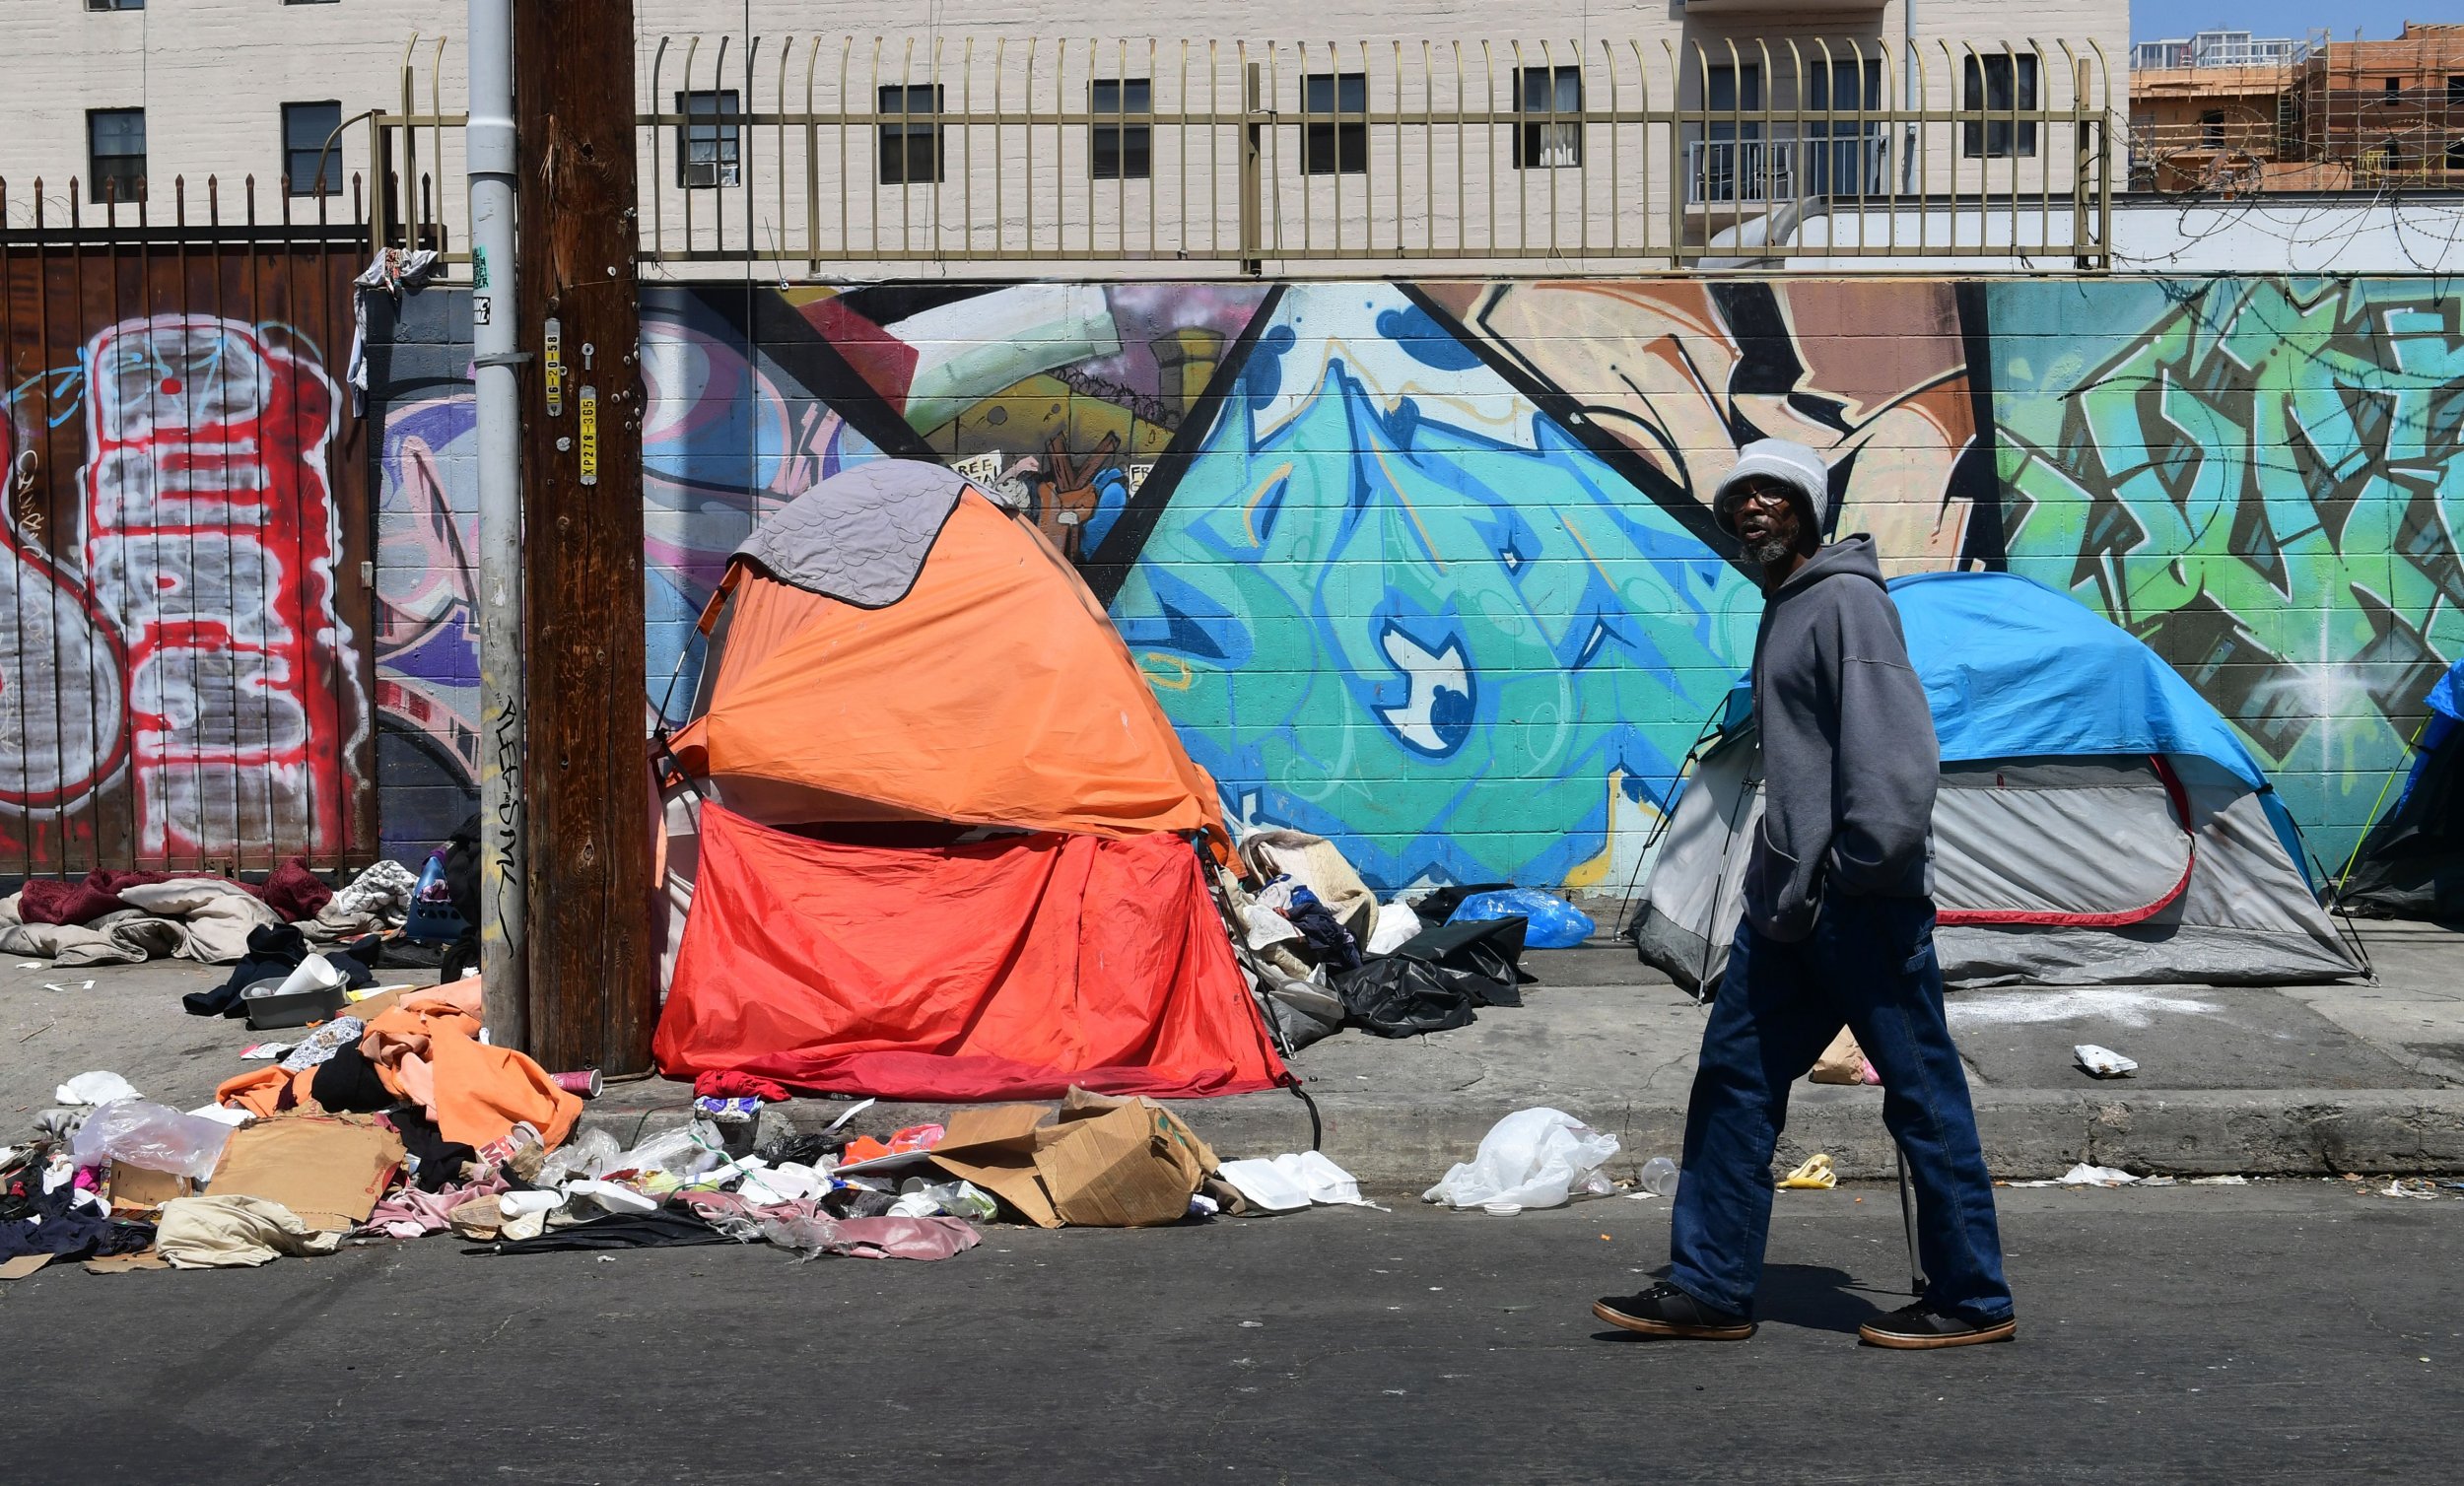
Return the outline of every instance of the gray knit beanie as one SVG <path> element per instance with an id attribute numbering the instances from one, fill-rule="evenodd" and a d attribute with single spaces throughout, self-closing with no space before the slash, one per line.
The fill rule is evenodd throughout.
<path id="1" fill-rule="evenodd" d="M 1737 535 L 1736 508 L 1744 481 L 1756 477 L 1771 479 L 1786 485 L 1801 498 L 1800 517 L 1808 534 L 1818 544 L 1829 512 L 1828 472 L 1819 455 L 1804 444 L 1777 439 L 1762 439 L 1741 448 L 1736 464 L 1722 479 L 1713 497 L 1713 514 L 1718 528 L 1733 538 Z"/>

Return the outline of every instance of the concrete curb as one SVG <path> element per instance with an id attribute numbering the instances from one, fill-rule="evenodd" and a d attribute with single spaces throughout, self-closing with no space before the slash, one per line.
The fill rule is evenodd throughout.
<path id="1" fill-rule="evenodd" d="M 2272 1090 L 2098 1091 L 1979 1090 L 1977 1112 L 1989 1167 L 1998 1179 L 2055 1178 L 2081 1161 L 2147 1175 L 2464 1174 L 2464 1090 Z M 1323 1151 L 1371 1188 L 1390 1197 L 1419 1192 L 1472 1154 L 1493 1121 L 1517 1108 L 1549 1104 L 1618 1136 L 1622 1147 L 1611 1174 L 1628 1178 L 1649 1156 L 1678 1154 L 1685 1115 L 1681 1103 L 1536 1088 L 1526 1099 L 1437 1100 L 1313 1090 L 1323 1118 Z M 1892 1148 L 1880 1120 L 1881 1095 L 1866 1089 L 1804 1087 L 1796 1092 L 1779 1158 L 1788 1165 L 1822 1150 L 1846 1180 L 1889 1179 Z M 1175 1104 L 1175 1111 L 1224 1157 L 1267 1155 L 1308 1147 L 1309 1112 L 1297 1099 L 1280 1092 Z M 625 1144 L 686 1119 L 690 1099 L 679 1086 L 651 1084 L 589 1106 L 578 1128 L 601 1128 Z M 848 1108 L 842 1101 L 800 1100 L 764 1109 L 759 1138 L 820 1130 Z M 877 1133 L 945 1116 L 950 1106 L 883 1103 L 856 1116 L 861 1128 Z"/>

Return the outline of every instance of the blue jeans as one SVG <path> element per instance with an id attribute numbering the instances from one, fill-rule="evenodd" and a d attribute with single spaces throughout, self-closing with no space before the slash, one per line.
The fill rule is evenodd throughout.
<path id="1" fill-rule="evenodd" d="M 1774 1193 L 1770 1169 L 1793 1082 L 1805 1076 L 1844 1022 L 1883 1083 L 1883 1123 L 1902 1148 L 1918 1201 L 1918 1247 L 1930 1306 L 1980 1321 L 2000 1320 L 2014 1312 L 2004 1277 L 1995 1209 L 1962 1065 L 1947 1027 L 1930 900 L 1850 896 L 1833 892 L 1808 940 L 1789 944 L 1765 938 L 1741 919 L 1722 986 L 1709 1017 L 1690 1102 L 1672 1230 L 1673 1285 L 1711 1307 L 1750 1317 L 1760 1277 Z"/>

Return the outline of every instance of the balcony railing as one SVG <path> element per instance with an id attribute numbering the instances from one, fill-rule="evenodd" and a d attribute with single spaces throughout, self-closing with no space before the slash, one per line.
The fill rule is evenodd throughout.
<path id="1" fill-rule="evenodd" d="M 1299 276 L 1408 262 L 1430 272 L 1550 265 L 1561 271 L 1653 271 L 1714 258 L 1785 258 L 1791 247 L 1746 227 L 1786 204 L 1832 220 L 1830 257 L 2038 254 L 2095 268 L 2106 261 L 2115 160 L 2113 98 L 2102 54 L 2090 43 L 1926 44 L 1908 52 L 1878 42 L 1480 42 L 1066 41 L 999 35 L 878 37 L 734 35 L 644 37 L 637 77 L 642 256 L 672 276 L 753 261 L 820 278 L 925 272 L 1024 275 L 1061 263 L 1102 263 L 1123 274 Z M 406 67 L 403 111 L 376 121 L 395 151 L 444 161 L 459 118 L 412 103 L 434 96 Z M 459 185 L 394 193 L 411 211 L 458 215 Z"/>

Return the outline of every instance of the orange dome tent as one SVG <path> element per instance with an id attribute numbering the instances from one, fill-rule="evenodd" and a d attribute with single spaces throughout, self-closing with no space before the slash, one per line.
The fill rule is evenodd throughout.
<path id="1" fill-rule="evenodd" d="M 670 1076 L 737 1069 L 809 1090 L 937 1100 L 1054 1097 L 1073 1084 L 1112 1093 L 1189 1096 L 1257 1091 L 1284 1078 L 1187 837 L 1225 838 L 1213 781 L 1190 759 L 1091 592 L 1038 532 L 938 464 L 882 459 L 834 476 L 770 517 L 738 551 L 700 627 L 709 641 L 701 690 L 672 753 L 703 798 L 694 883 L 653 1051 Z"/>

